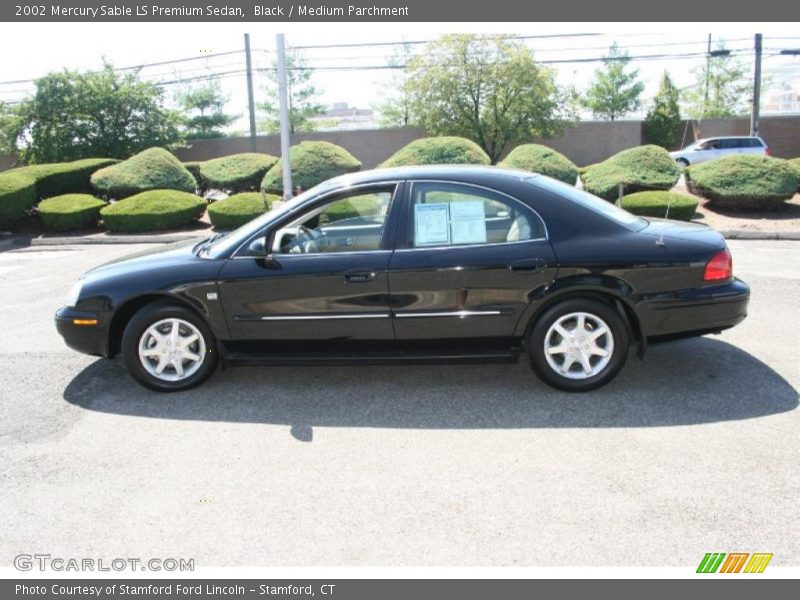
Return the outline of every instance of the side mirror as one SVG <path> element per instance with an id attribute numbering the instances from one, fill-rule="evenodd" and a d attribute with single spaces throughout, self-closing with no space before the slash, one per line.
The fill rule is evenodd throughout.
<path id="1" fill-rule="evenodd" d="M 280 263 L 273 257 L 273 253 L 271 249 L 275 238 L 275 231 L 269 233 L 265 236 L 261 236 L 253 240 L 248 247 L 249 253 L 261 267 L 270 268 L 280 268 Z"/>
<path id="2" fill-rule="evenodd" d="M 263 237 L 259 237 L 252 241 L 248 248 L 249 253 L 254 256 L 259 257 L 265 257 L 267 254 L 267 250 L 266 239 Z"/>

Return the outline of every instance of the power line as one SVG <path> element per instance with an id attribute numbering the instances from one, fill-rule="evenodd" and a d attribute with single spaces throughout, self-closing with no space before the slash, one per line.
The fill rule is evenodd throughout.
<path id="1" fill-rule="evenodd" d="M 412 40 L 408 41 L 386 42 L 373 42 L 334 44 L 304 45 L 290 46 L 287 48 L 291 50 L 310 49 L 350 48 L 361 47 L 377 47 L 427 44 L 436 40 Z M 542 39 L 565 38 L 590 37 L 605 35 L 601 33 L 577 33 L 573 34 L 558 34 L 536 35 L 502 36 L 511 39 Z"/>
<path id="2" fill-rule="evenodd" d="M 200 56 L 175 59 L 150 63 L 145 63 L 123 67 L 112 67 L 113 71 L 117 72 L 135 70 L 139 70 L 150 67 L 161 66 L 176 64 L 199 60 L 204 60 L 217 57 L 243 53 L 243 50 L 235 50 L 225 52 L 211 53 Z M 4 81 L 0 82 L 0 85 L 18 84 L 25 83 L 34 83 L 38 78 L 32 78 L 30 79 Z M 84 73 L 99 73 L 103 70 L 89 70 Z"/>

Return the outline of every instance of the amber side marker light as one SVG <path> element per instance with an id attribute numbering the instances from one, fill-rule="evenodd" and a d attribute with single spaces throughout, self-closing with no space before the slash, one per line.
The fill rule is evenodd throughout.
<path id="1" fill-rule="evenodd" d="M 92 326 L 97 325 L 98 321 L 97 319 L 73 319 L 73 325 L 82 326 Z"/>

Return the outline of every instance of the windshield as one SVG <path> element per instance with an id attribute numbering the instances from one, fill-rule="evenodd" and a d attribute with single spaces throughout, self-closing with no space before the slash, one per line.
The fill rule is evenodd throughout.
<path id="1" fill-rule="evenodd" d="M 542 178 L 529 178 L 531 182 L 535 181 L 537 186 L 546 187 L 566 198 L 614 222 L 632 230 L 640 229 L 647 225 L 647 221 L 628 212 L 618 207 L 614 204 L 577 188 L 555 180 Z"/>
<path id="2" fill-rule="evenodd" d="M 315 186 L 286 202 L 281 202 L 265 213 L 229 233 L 220 236 L 211 238 L 207 246 L 202 249 L 202 255 L 213 258 L 218 258 L 229 254 L 273 220 L 292 211 L 295 207 L 303 203 L 308 199 L 315 196 L 324 191 L 339 186 L 336 182 L 328 181 Z"/>

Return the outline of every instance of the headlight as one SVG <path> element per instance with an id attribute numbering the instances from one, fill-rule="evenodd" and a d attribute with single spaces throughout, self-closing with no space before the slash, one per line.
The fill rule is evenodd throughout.
<path id="1" fill-rule="evenodd" d="M 66 299 L 65 306 L 70 308 L 74 308 L 78 302 L 82 288 L 83 280 L 78 280 L 73 286 L 70 291 Z"/>

